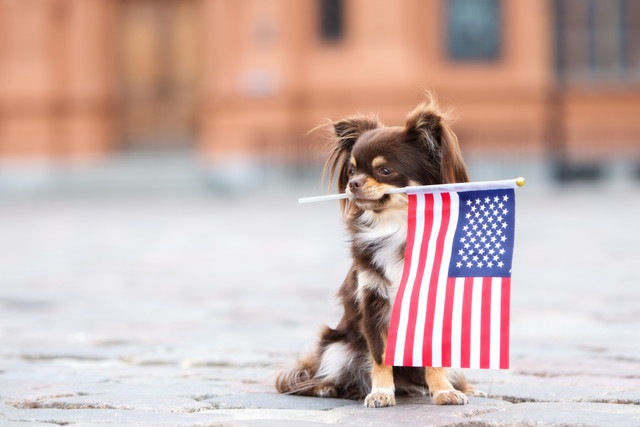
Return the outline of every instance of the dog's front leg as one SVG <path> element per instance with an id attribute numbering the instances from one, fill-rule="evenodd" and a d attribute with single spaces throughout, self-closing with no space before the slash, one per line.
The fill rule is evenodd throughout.
<path id="1" fill-rule="evenodd" d="M 366 407 L 377 408 L 382 407 L 395 406 L 395 390 L 392 367 L 380 364 L 373 360 L 371 377 L 372 383 L 372 391 L 366 396 L 364 404 Z"/>
<path id="2" fill-rule="evenodd" d="M 468 404 L 469 401 L 466 395 L 460 391 L 455 389 L 447 377 L 447 368 L 431 368 L 427 367 L 425 371 L 425 378 L 434 404 L 441 405 L 461 405 Z"/>
<path id="3" fill-rule="evenodd" d="M 368 286 L 359 286 L 362 316 L 362 327 L 368 346 L 372 363 L 371 378 L 372 390 L 365 399 L 364 406 L 373 408 L 395 406 L 395 388 L 393 374 L 393 368 L 384 364 L 388 327 L 387 325 L 390 306 L 386 292 L 380 292 L 380 288 L 371 285 L 384 285 L 382 278 L 370 277 L 373 275 L 368 275 Z"/>

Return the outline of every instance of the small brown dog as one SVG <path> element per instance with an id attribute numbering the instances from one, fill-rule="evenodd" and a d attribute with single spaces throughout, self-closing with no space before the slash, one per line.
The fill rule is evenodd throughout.
<path id="1" fill-rule="evenodd" d="M 395 394 L 425 393 L 427 388 L 435 404 L 467 404 L 467 395 L 475 392 L 461 373 L 443 368 L 414 368 L 385 366 L 384 360 L 390 312 L 402 276 L 407 228 L 407 194 L 385 194 L 386 190 L 397 187 L 460 182 L 468 182 L 468 174 L 456 138 L 435 102 L 430 98 L 410 113 L 404 127 L 385 127 L 373 116 L 353 116 L 333 124 L 335 145 L 325 167 L 332 180 L 337 174 L 339 191 L 347 193 L 348 199 L 343 204 L 344 219 L 350 234 L 353 264 L 338 293 L 345 313 L 335 329 L 325 327 L 314 351 L 299 360 L 295 368 L 281 372 L 275 382 L 278 392 L 301 395 L 363 399 L 366 407 L 395 406 Z"/>

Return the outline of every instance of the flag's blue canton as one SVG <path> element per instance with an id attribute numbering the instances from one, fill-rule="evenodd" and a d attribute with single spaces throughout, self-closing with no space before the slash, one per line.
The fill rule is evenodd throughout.
<path id="1" fill-rule="evenodd" d="M 451 260 L 449 268 L 449 277 L 510 277 L 513 251 L 515 218 L 515 196 L 513 188 L 500 190 L 470 191 L 458 193 L 459 197 L 459 216 L 452 248 Z"/>

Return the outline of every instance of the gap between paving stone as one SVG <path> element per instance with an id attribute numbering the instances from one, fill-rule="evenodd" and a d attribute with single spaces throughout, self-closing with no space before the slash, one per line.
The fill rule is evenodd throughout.
<path id="1" fill-rule="evenodd" d="M 608 404 L 625 405 L 629 405 L 640 406 L 640 402 L 629 399 L 609 399 L 603 398 L 601 399 L 590 399 L 578 400 L 575 402 L 586 403 L 603 403 Z"/>
<path id="2" fill-rule="evenodd" d="M 589 372 L 570 372 L 566 373 L 560 372 L 556 373 L 552 372 L 547 372 L 519 370 L 520 371 L 514 371 L 513 374 L 514 375 L 528 376 L 540 378 L 548 378 L 571 377 L 589 376 L 596 377 L 611 377 L 607 373 Z M 627 374 L 623 375 L 615 375 L 619 378 L 632 379 L 640 379 L 640 375 L 636 374 Z"/>
<path id="3" fill-rule="evenodd" d="M 68 360 L 84 362 L 98 362 L 110 360 L 109 358 L 98 357 L 94 356 L 89 356 L 73 355 L 65 354 L 49 355 L 39 354 L 33 355 L 23 354 L 16 357 L 22 360 L 35 362 L 42 361 Z"/>
<path id="4" fill-rule="evenodd" d="M 555 402 L 550 400 L 541 400 L 532 398 L 520 397 L 501 395 L 499 396 L 493 395 L 488 398 L 505 401 L 513 404 L 528 403 L 544 403 Z"/>
<path id="5" fill-rule="evenodd" d="M 136 408 L 125 406 L 117 406 L 100 403 L 77 403 L 58 401 L 49 402 L 44 400 L 45 399 L 81 396 L 85 396 L 89 394 L 73 394 L 73 395 L 49 397 L 38 399 L 32 399 L 10 400 L 5 402 L 6 405 L 19 409 L 58 409 L 65 410 L 88 409 L 94 409 L 101 410 L 106 409 L 129 410 L 133 410 Z"/>
<path id="6" fill-rule="evenodd" d="M 268 368 L 275 367 L 273 363 L 264 362 L 252 363 L 233 363 L 229 361 L 207 361 L 183 360 L 149 359 L 141 358 L 133 356 L 124 356 L 115 358 L 79 355 L 67 354 L 21 354 L 12 357 L 22 360 L 32 362 L 42 362 L 62 360 L 67 360 L 81 362 L 93 362 L 116 361 L 135 366 L 176 366 L 188 368 Z M 11 358 L 11 355 L 5 355 L 4 358 Z"/>
<path id="7" fill-rule="evenodd" d="M 563 401 L 530 398 L 526 397 L 521 397 L 502 395 L 487 396 L 492 399 L 501 400 L 514 404 L 529 403 L 563 403 Z M 596 398 L 592 399 L 579 399 L 570 401 L 568 402 L 581 403 L 600 403 L 622 405 L 631 405 L 640 406 L 640 403 L 631 399 L 619 399 Z"/>
<path id="8" fill-rule="evenodd" d="M 50 402 L 28 401 L 22 402 L 7 402 L 7 405 L 13 406 L 17 409 L 53 409 L 68 410 L 89 409 L 102 410 L 106 409 L 129 410 L 134 410 L 130 407 L 118 406 L 114 406 L 106 404 L 79 404 L 64 402 Z"/>

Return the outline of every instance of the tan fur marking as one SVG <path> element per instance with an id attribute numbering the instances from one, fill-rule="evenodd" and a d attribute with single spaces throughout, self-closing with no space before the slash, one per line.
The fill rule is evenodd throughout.
<path id="1" fill-rule="evenodd" d="M 372 162 L 372 166 L 375 168 L 380 166 L 386 163 L 387 162 L 384 156 L 378 156 L 374 158 Z"/>
<path id="2" fill-rule="evenodd" d="M 365 181 L 363 188 L 366 189 L 370 189 L 370 187 L 375 187 L 375 190 L 379 191 L 380 190 L 385 191 L 382 189 L 383 185 L 384 184 L 380 184 L 378 181 L 371 177 L 364 175 L 366 176 Z"/>
<path id="3" fill-rule="evenodd" d="M 382 364 L 378 364 L 374 362 L 372 368 L 372 388 L 385 388 L 394 389 L 393 368 L 389 366 Z"/>
<path id="4" fill-rule="evenodd" d="M 425 373 L 426 381 L 430 391 L 432 394 L 437 392 L 449 390 L 453 390 L 454 388 L 451 384 L 447 378 L 446 372 L 446 368 L 426 368 Z"/>

